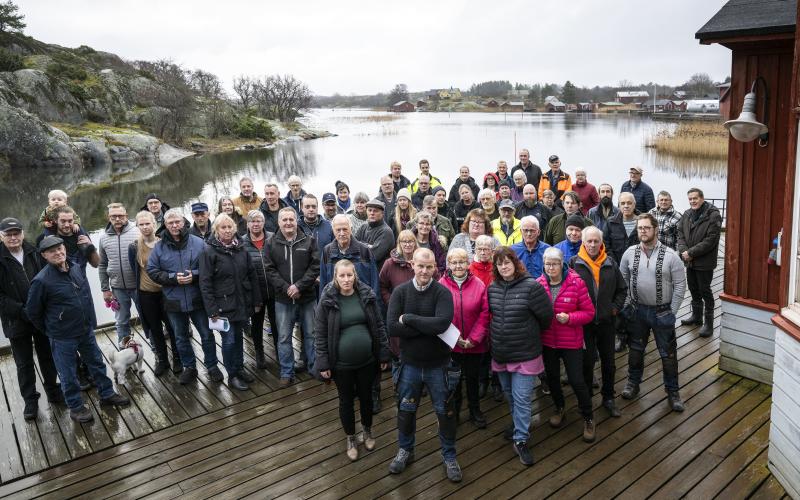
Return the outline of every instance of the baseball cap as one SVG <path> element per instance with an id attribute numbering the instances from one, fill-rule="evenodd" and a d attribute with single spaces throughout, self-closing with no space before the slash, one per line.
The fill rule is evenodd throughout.
<path id="1" fill-rule="evenodd" d="M 551 163 L 555 162 L 559 160 L 559 158 L 558 156 L 554 154 L 549 157 L 548 161 Z"/>
<path id="2" fill-rule="evenodd" d="M 4 232 L 12 230 L 17 230 L 22 231 L 23 227 L 19 220 L 12 217 L 8 217 L 1 220 L 0 223 L 0 231 Z"/>
<path id="3" fill-rule="evenodd" d="M 507 208 L 508 209 L 515 209 L 515 206 L 512 200 L 508 199 L 503 199 L 499 204 L 498 208 L 501 209 Z"/>
<path id="4" fill-rule="evenodd" d="M 44 251 L 57 246 L 63 244 L 63 240 L 59 237 L 53 235 L 49 235 L 42 239 L 40 243 L 38 248 L 39 252 L 44 252 Z"/>
<path id="5" fill-rule="evenodd" d="M 206 203 L 202 202 L 196 202 L 191 205 L 191 212 L 194 213 L 209 211 L 208 205 Z"/>
<path id="6" fill-rule="evenodd" d="M 639 174 L 641 174 L 643 173 L 643 169 L 641 167 L 637 166 L 634 166 L 630 168 L 629 172 L 635 172 Z"/>
<path id="7" fill-rule="evenodd" d="M 322 202 L 323 204 L 329 202 L 335 202 L 336 200 L 336 196 L 332 193 L 324 193 L 322 197 Z"/>

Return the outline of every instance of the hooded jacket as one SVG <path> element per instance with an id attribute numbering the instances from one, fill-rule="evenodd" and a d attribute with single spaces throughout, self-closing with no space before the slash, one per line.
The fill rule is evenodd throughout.
<path id="1" fill-rule="evenodd" d="M 474 197 L 477 198 L 478 193 L 480 189 L 476 182 L 474 178 L 470 176 L 465 182 L 459 176 L 456 180 L 454 184 L 451 188 L 448 197 L 447 201 L 451 203 L 455 203 L 460 200 L 459 189 L 462 184 L 465 184 L 470 187 Z"/>
<path id="2" fill-rule="evenodd" d="M 594 320 L 595 314 L 595 308 L 589 295 L 586 285 L 576 272 L 564 265 L 564 277 L 562 281 L 560 290 L 553 304 L 553 316 L 550 325 L 542 331 L 541 337 L 543 346 L 558 349 L 582 349 L 584 341 L 583 326 Z M 548 276 L 544 274 L 536 280 L 541 284 L 552 301 L 552 295 Z M 566 312 L 569 316 L 568 323 L 562 324 L 556 319 L 556 315 Z"/>
<path id="3" fill-rule="evenodd" d="M 0 244 L 0 320 L 2 320 L 3 332 L 6 338 L 10 339 L 30 334 L 35 330 L 24 310 L 25 304 L 32 281 L 45 265 L 38 252 L 34 246 L 24 240 L 22 244 L 23 260 L 23 265 L 12 255 L 4 244 Z"/>
<path id="4" fill-rule="evenodd" d="M 697 219 L 693 218 L 694 211 L 690 209 L 685 211 L 680 220 L 678 227 L 678 237 L 677 250 L 679 255 L 687 250 L 692 260 L 685 263 L 688 268 L 696 270 L 711 270 L 716 269 L 722 219 L 719 210 L 713 205 L 708 202 L 704 202 L 701 213 Z"/>
<path id="5" fill-rule="evenodd" d="M 595 307 L 595 316 L 593 322 L 596 324 L 612 322 L 614 317 L 613 310 L 622 311 L 627 295 L 627 284 L 616 262 L 611 256 L 607 256 L 600 268 L 599 288 L 595 283 L 594 277 L 591 268 L 580 255 L 575 255 L 570 261 L 570 265 L 581 278 L 586 286 L 590 297 Z"/>
<path id="6" fill-rule="evenodd" d="M 139 238 L 139 229 L 129 220 L 118 235 L 110 222 L 99 239 L 99 250 L 100 262 L 98 267 L 101 290 L 105 292 L 115 288 L 133 290 L 137 289 L 137 283 L 134 271 L 129 260 L 128 250 L 131 244 Z"/>
<path id="7" fill-rule="evenodd" d="M 286 204 L 288 206 L 294 209 L 298 215 L 298 218 L 302 213 L 302 201 L 303 197 L 307 194 L 305 190 L 301 189 L 299 199 L 295 200 L 292 197 L 290 190 L 284 198 L 283 196 L 283 200 Z"/>
<path id="8" fill-rule="evenodd" d="M 335 369 L 341 330 L 341 313 L 338 301 L 339 291 L 332 283 L 325 286 L 315 313 L 315 326 L 314 331 L 316 358 L 313 372 L 316 376 L 323 371 Z M 357 293 L 365 314 L 366 322 L 372 341 L 372 352 L 374 359 L 386 364 L 390 359 L 387 330 L 385 326 L 376 295 L 370 287 L 357 280 Z"/>
<path id="9" fill-rule="evenodd" d="M 453 279 L 452 274 L 449 272 L 438 281 L 452 293 L 454 314 L 452 323 L 461 333 L 461 337 L 471 342 L 474 346 L 469 349 L 464 349 L 457 344 L 453 349 L 454 352 L 470 354 L 478 354 L 487 352 L 489 342 L 488 327 L 489 321 L 488 298 L 485 285 L 480 279 L 469 274 L 461 286 Z"/>
<path id="10" fill-rule="evenodd" d="M 77 265 L 70 263 L 66 272 L 48 264 L 36 275 L 31 284 L 25 310 L 27 316 L 37 329 L 52 339 L 64 339 L 80 337 L 89 334 L 97 325 L 91 289 L 84 271 Z"/>
<path id="11" fill-rule="evenodd" d="M 316 299 L 316 281 L 320 274 L 320 252 L 315 238 L 298 230 L 293 241 L 288 242 L 282 232 L 275 233 L 265 244 L 268 249 L 265 255 L 265 263 L 268 279 L 275 291 L 275 300 L 282 303 L 306 303 Z M 297 286 L 301 294 L 300 298 L 292 301 L 287 294 L 287 289 L 293 285 Z"/>
<path id="12" fill-rule="evenodd" d="M 494 179 L 495 183 L 494 187 L 492 188 L 495 192 L 499 191 L 500 180 L 497 174 L 493 172 L 488 172 L 490 173 L 485 174 L 483 180 L 483 188 L 488 188 L 487 180 L 490 176 Z M 477 196 L 476 194 L 476 198 L 477 200 Z"/>
<path id="13" fill-rule="evenodd" d="M 504 246 L 509 246 L 522 241 L 521 228 L 520 230 L 521 225 L 519 220 L 515 218 L 512 219 L 510 234 L 506 235 L 502 226 L 501 218 L 492 221 L 493 236 Z"/>
<path id="14" fill-rule="evenodd" d="M 259 209 L 262 202 L 263 202 L 263 198 L 258 195 L 254 193 L 249 197 L 245 197 L 241 192 L 238 196 L 232 199 L 234 206 L 238 208 L 245 218 L 251 210 L 255 210 Z"/>
<path id="15" fill-rule="evenodd" d="M 584 216 L 588 215 L 589 210 L 597 206 L 600 202 L 599 194 L 595 186 L 588 182 L 583 183 L 585 184 L 572 183 L 571 190 L 577 193 L 581 202 L 581 211 Z"/>
<path id="16" fill-rule="evenodd" d="M 492 260 L 485 262 L 481 262 L 477 260 L 473 260 L 470 265 L 469 270 L 472 275 L 482 281 L 487 288 L 494 281 L 493 268 Z"/>
<path id="17" fill-rule="evenodd" d="M 226 247 L 218 239 L 214 238 L 211 242 L 207 243 L 201 256 L 199 265 L 200 272 L 199 285 L 206 312 L 210 317 L 216 315 L 226 317 L 231 321 L 244 322 L 252 315 L 254 307 L 263 303 L 257 274 L 248 252 L 239 240 L 234 240 L 236 244 Z"/>
<path id="18" fill-rule="evenodd" d="M 512 281 L 496 280 L 488 287 L 488 298 L 491 315 L 490 333 L 491 337 L 491 354 L 494 361 L 502 364 L 529 361 L 541 355 L 542 351 L 541 332 L 550 325 L 553 315 L 552 304 L 546 291 L 538 282 L 526 273 Z"/>
<path id="19" fill-rule="evenodd" d="M 184 224 L 177 242 L 167 230 L 153 249 L 148 259 L 147 272 L 151 279 L 162 286 L 166 312 L 189 312 L 203 308 L 203 303 L 198 284 L 200 257 L 205 247 L 204 241 L 200 238 L 190 234 L 188 228 Z M 184 285 L 179 285 L 177 279 L 177 273 L 191 271 L 193 278 L 192 284 Z"/>
<path id="20" fill-rule="evenodd" d="M 560 171 L 554 186 L 551 184 L 549 175 L 550 171 L 549 169 L 548 172 L 544 173 L 541 178 L 538 189 L 538 199 L 542 199 L 545 190 L 551 190 L 555 195 L 556 200 L 562 199 L 564 194 L 571 189 L 572 183 L 570 175 L 565 172 Z"/>

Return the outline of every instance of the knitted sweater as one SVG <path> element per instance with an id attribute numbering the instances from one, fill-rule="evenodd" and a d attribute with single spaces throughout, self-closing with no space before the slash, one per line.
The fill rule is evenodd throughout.
<path id="1" fill-rule="evenodd" d="M 453 319 L 454 309 L 452 296 L 449 290 L 438 282 L 432 282 L 424 291 L 418 291 L 413 280 L 398 286 L 393 292 L 388 306 L 387 321 L 390 337 L 400 337 L 400 361 L 419 367 L 442 367 L 448 364 L 450 357 L 450 347 L 436 336 L 448 330 Z M 403 323 L 399 321 L 402 315 Z"/>

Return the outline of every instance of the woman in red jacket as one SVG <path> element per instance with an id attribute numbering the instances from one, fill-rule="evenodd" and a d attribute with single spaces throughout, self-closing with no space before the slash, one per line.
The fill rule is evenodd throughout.
<path id="1" fill-rule="evenodd" d="M 447 254 L 447 273 L 440 281 L 453 295 L 454 312 L 453 325 L 457 327 L 461 333 L 451 355 L 452 361 L 461 367 L 463 377 L 466 381 L 466 386 L 470 421 L 479 429 L 486 429 L 486 420 L 480 409 L 479 386 L 479 372 L 482 355 L 488 350 L 488 332 L 489 314 L 486 287 L 482 281 L 469 273 L 469 260 L 466 250 L 457 247 Z M 455 392 L 455 405 L 456 419 L 459 419 L 462 400 L 462 382 L 460 379 Z"/>
<path id="2" fill-rule="evenodd" d="M 582 374 L 584 333 L 583 326 L 594 319 L 595 309 L 585 284 L 576 272 L 565 265 L 562 252 L 553 246 L 545 250 L 543 257 L 545 272 L 537 279 L 549 295 L 553 304 L 554 314 L 550 327 L 541 334 L 545 371 L 549 380 L 557 381 L 560 377 L 560 369 L 559 360 L 563 360 L 569 382 L 578 400 L 579 409 L 585 420 L 583 438 L 587 442 L 593 442 L 595 438 L 595 425 L 593 421 L 591 396 Z M 560 427 L 565 421 L 565 400 L 560 384 L 552 383 L 550 387 L 552 397 L 556 407 L 556 412 L 549 420 L 551 427 Z"/>

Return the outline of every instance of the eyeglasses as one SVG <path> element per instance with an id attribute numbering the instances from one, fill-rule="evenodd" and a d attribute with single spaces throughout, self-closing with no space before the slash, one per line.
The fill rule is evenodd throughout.
<path id="1" fill-rule="evenodd" d="M 471 219 L 470 224 L 479 225 L 484 225 L 485 223 L 484 221 L 476 220 L 472 220 Z"/>
<path id="2" fill-rule="evenodd" d="M 560 262 L 552 263 L 554 262 L 545 262 L 544 265 L 544 267 L 561 267 L 563 264 Z"/>

